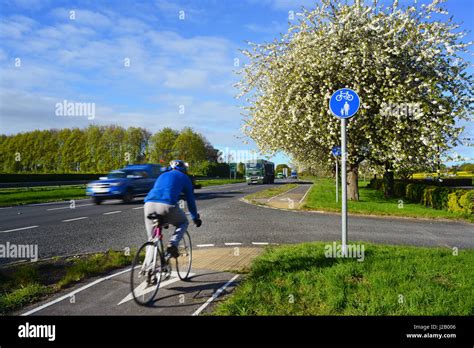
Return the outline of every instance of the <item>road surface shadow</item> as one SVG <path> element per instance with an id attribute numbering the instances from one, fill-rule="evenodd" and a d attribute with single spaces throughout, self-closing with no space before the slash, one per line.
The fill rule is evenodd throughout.
<path id="1" fill-rule="evenodd" d="M 193 286 L 183 286 L 167 287 L 167 291 L 175 291 L 176 293 L 161 297 L 156 298 L 152 303 L 146 306 L 150 308 L 180 308 L 200 306 L 206 302 L 215 292 L 226 284 L 229 280 L 221 280 L 217 281 L 202 281 L 201 284 Z M 224 296 L 231 292 L 226 289 L 219 294 L 219 297 Z M 186 300 L 186 295 L 192 295 L 192 301 Z M 173 303 L 166 304 L 163 302 L 171 302 Z M 179 296 L 185 295 L 184 299 Z M 234 282 L 235 287 L 238 281 Z M 209 274 L 216 274 L 214 273 L 206 273 Z M 191 281 L 187 283 L 193 283 Z"/>

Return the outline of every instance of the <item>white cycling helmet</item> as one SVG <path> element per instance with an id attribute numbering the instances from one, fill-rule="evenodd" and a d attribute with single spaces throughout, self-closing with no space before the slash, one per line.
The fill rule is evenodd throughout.
<path id="1" fill-rule="evenodd" d="M 181 160 L 172 160 L 170 163 L 170 168 L 179 170 L 183 172 L 186 172 L 188 167 L 188 164 Z"/>

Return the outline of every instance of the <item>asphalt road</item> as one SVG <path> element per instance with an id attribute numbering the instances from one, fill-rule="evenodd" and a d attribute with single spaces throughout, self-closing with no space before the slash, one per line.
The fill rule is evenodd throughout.
<path id="1" fill-rule="evenodd" d="M 6 208 L 0 208 L 0 244 L 38 244 L 39 258 L 102 251 L 109 249 L 121 250 L 139 246 L 146 239 L 143 217 L 143 198 L 131 204 L 124 204 L 118 201 L 111 201 L 99 206 L 92 205 L 89 200 L 78 200 L 74 209 L 70 208 L 67 202 Z M 246 204 L 239 199 L 247 194 L 266 188 L 260 185 L 232 184 L 199 189 L 196 194 L 198 208 L 204 223 L 198 230 L 191 224 L 190 231 L 194 247 L 199 247 L 203 245 L 220 247 L 230 243 L 241 243 L 245 245 L 272 243 L 283 244 L 322 240 L 340 240 L 340 214 L 284 211 Z M 474 241 L 472 224 L 461 222 L 430 221 L 410 219 L 349 216 L 349 241 L 359 240 L 392 244 L 408 244 L 422 246 L 446 246 L 462 248 L 474 248 Z"/>

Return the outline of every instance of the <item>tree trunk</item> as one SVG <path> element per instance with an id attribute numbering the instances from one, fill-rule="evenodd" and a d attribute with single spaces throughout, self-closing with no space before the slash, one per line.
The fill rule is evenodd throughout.
<path id="1" fill-rule="evenodd" d="M 386 198 L 390 198 L 394 196 L 394 174 L 392 170 L 386 169 L 384 173 L 383 180 L 384 178 L 384 195 Z"/>
<path id="2" fill-rule="evenodd" d="M 348 172 L 348 188 L 347 192 L 348 196 L 348 199 L 354 201 L 359 201 L 358 179 L 358 165 L 349 165 Z"/>

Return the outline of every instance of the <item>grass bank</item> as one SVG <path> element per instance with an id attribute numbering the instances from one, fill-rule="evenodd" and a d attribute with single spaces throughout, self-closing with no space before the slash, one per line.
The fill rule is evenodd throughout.
<path id="1" fill-rule="evenodd" d="M 257 199 L 261 199 L 270 198 L 287 191 L 298 186 L 298 184 L 291 184 L 278 185 L 267 189 L 263 189 L 257 192 L 245 196 L 245 200 L 246 199 L 250 201 L 253 201 Z"/>
<path id="2" fill-rule="evenodd" d="M 36 302 L 50 295 L 89 277 L 100 275 L 115 269 L 121 268 L 131 264 L 131 256 L 127 255 L 122 251 L 109 251 L 105 253 L 100 253 L 68 258 L 57 258 L 45 261 L 40 261 L 32 263 L 17 264 L 0 268 L 0 315 L 4 315 L 20 309 L 28 305 Z M 130 254 L 134 255 L 132 251 Z"/>
<path id="3" fill-rule="evenodd" d="M 0 206 L 6 206 L 28 204 L 65 200 L 86 198 L 85 191 L 85 185 L 76 185 L 74 186 L 48 187 L 15 188 L 0 189 Z"/>
<path id="4" fill-rule="evenodd" d="M 409 217 L 456 219 L 461 219 L 474 222 L 474 216 L 459 213 L 454 213 L 444 210 L 439 210 L 426 207 L 417 203 L 412 203 L 396 198 L 386 199 L 381 191 L 373 189 L 367 188 L 364 181 L 359 184 L 359 202 L 348 201 L 348 211 L 351 213 L 356 213 L 378 215 L 385 215 Z M 304 204 L 303 209 L 331 211 L 341 211 L 341 203 L 336 203 L 335 198 L 335 181 L 331 179 L 314 179 L 314 184 L 310 191 Z"/>
<path id="5" fill-rule="evenodd" d="M 212 314 L 216 315 L 459 315 L 466 316 L 474 314 L 474 294 L 471 290 L 474 286 L 474 250 L 460 250 L 456 257 L 449 248 L 423 248 L 403 246 L 389 246 L 363 243 L 365 252 L 364 261 L 360 262 L 355 259 L 341 258 L 326 258 L 324 242 L 294 245 L 268 248 L 263 254 L 254 260 L 249 275 L 228 299 L 218 305 Z"/>
<path id="6" fill-rule="evenodd" d="M 196 180 L 196 183 L 202 185 L 202 187 L 218 185 L 231 184 L 236 183 L 240 183 L 245 182 L 245 179 L 209 179 L 207 180 Z"/>

